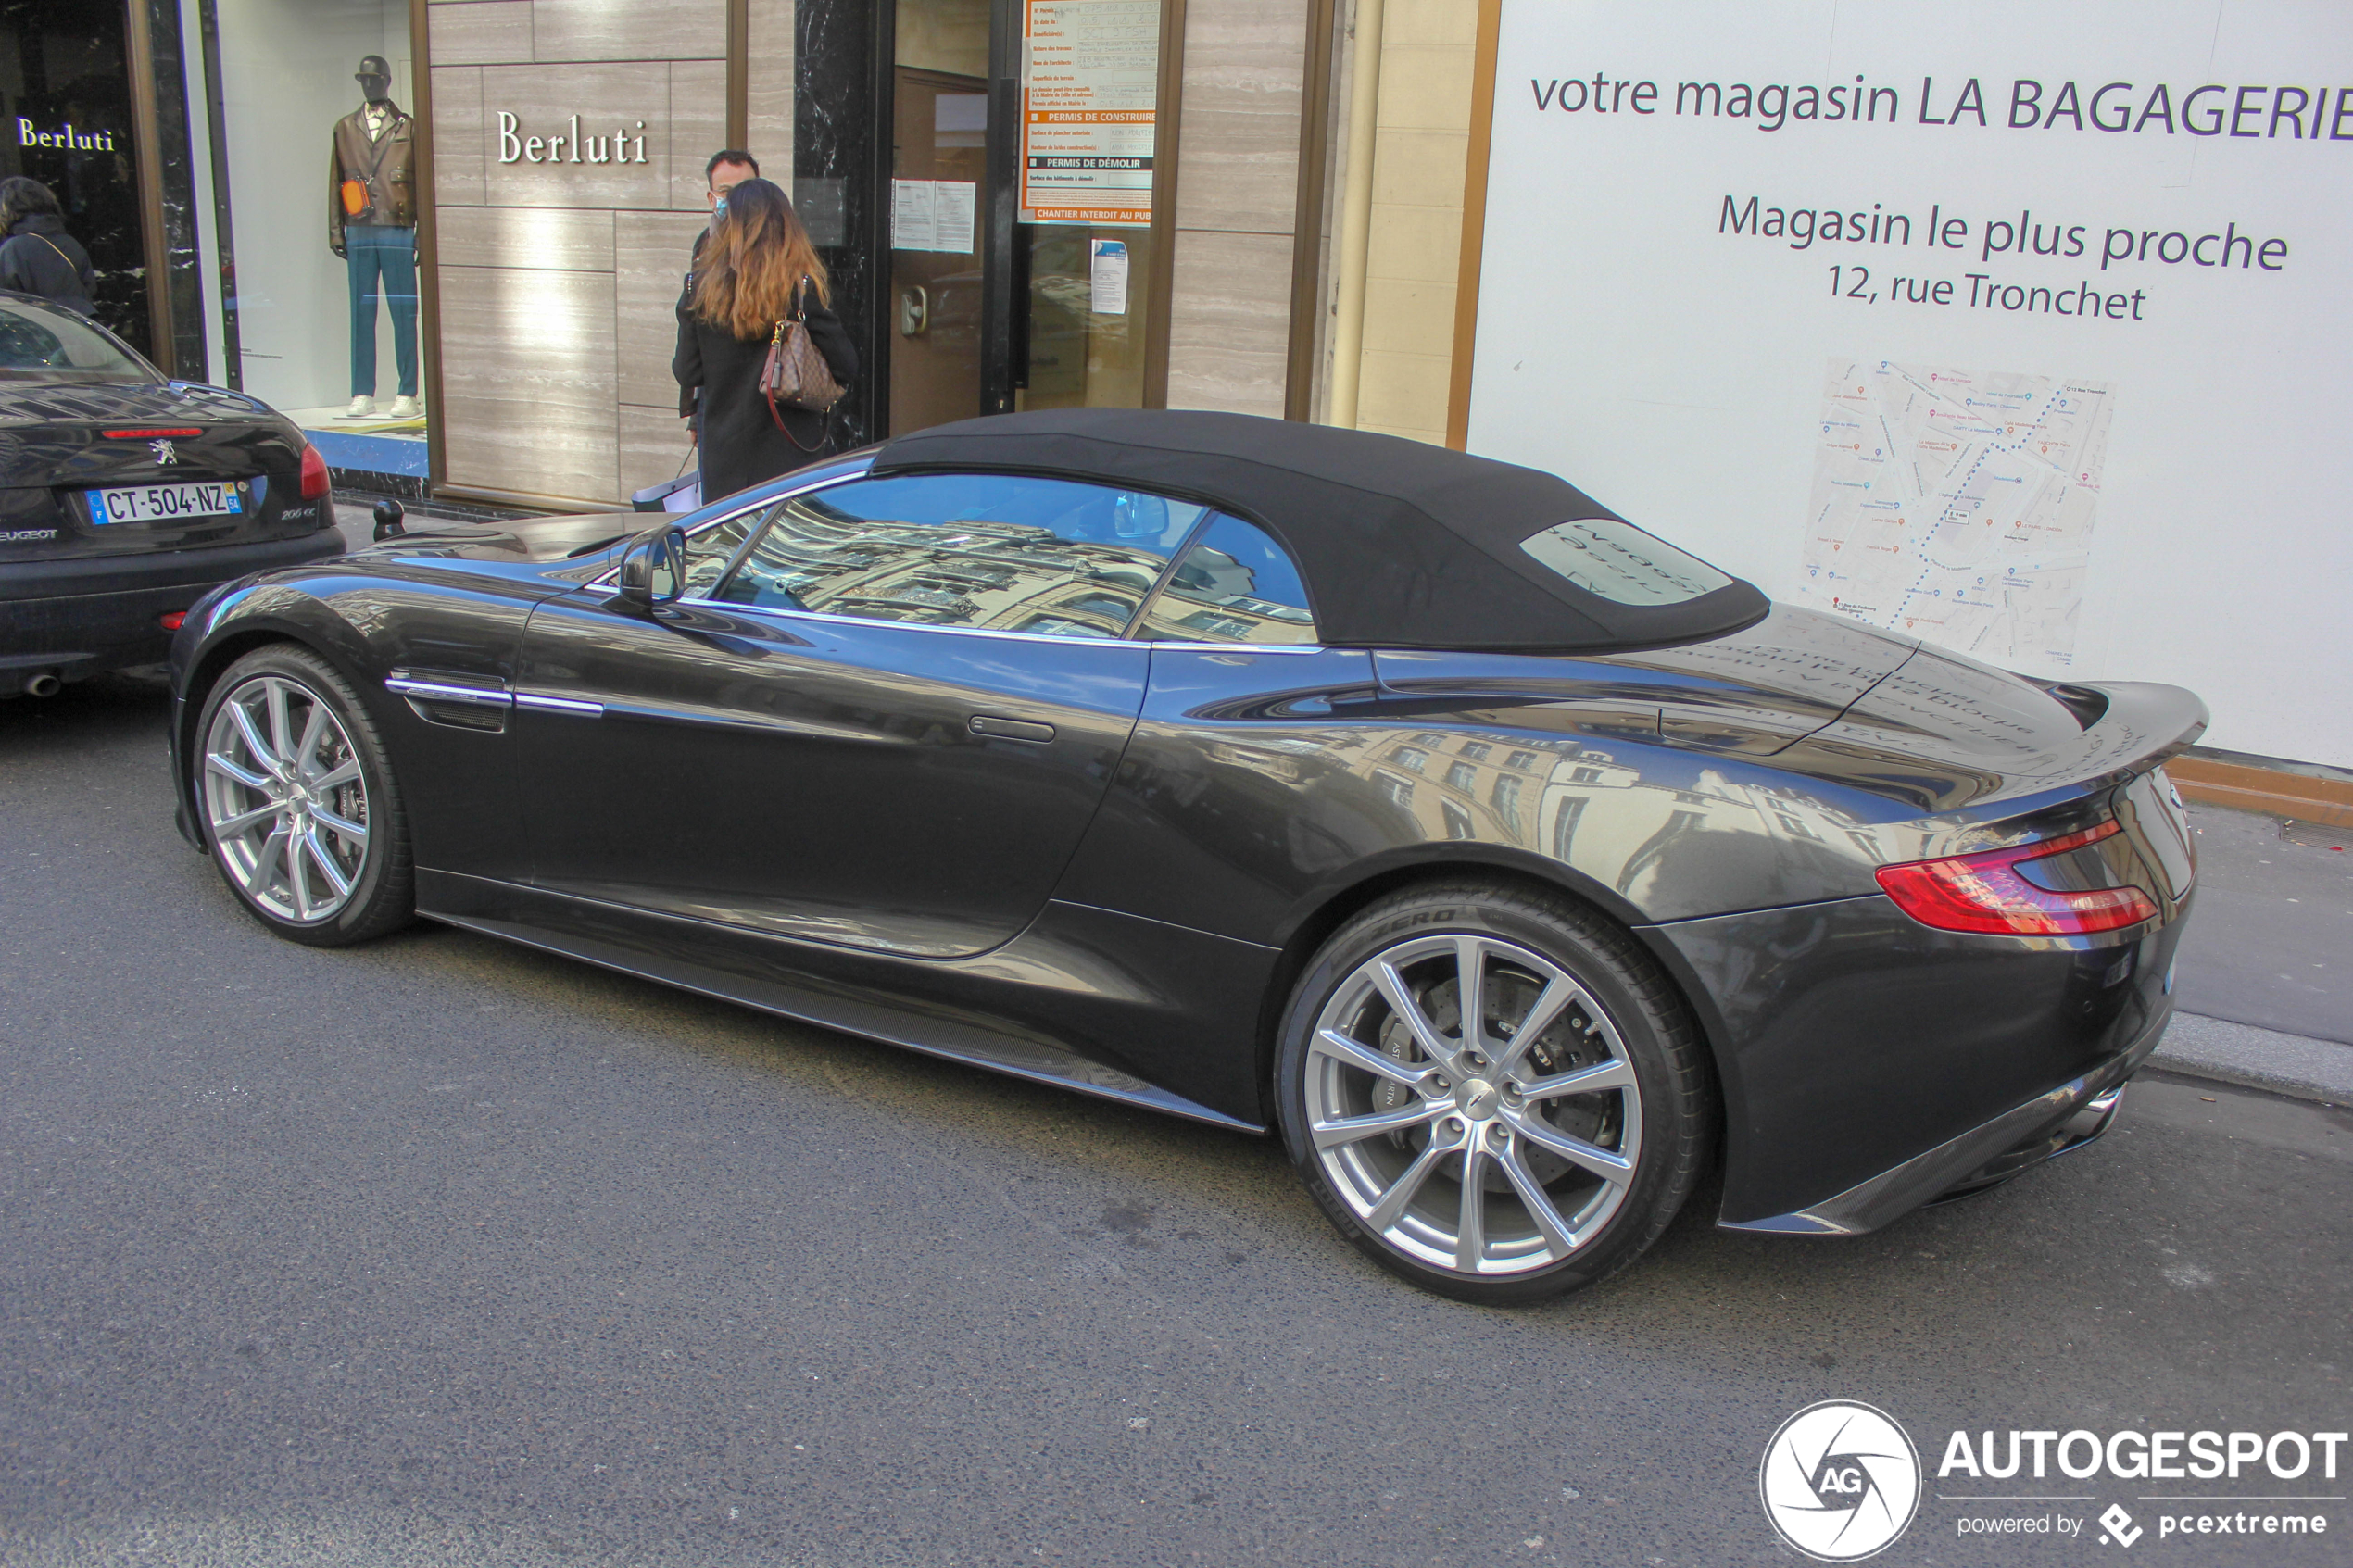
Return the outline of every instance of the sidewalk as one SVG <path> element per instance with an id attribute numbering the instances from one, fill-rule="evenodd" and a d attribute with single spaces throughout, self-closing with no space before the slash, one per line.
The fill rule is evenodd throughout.
<path id="1" fill-rule="evenodd" d="M 2178 1012 L 2151 1063 L 2160 1069 L 2342 1104 L 2353 1104 L 2353 833 L 2289 822 L 2265 815 L 2194 803 L 2189 809 L 2199 857 L 2197 902 L 2179 954 L 2175 995 Z"/>

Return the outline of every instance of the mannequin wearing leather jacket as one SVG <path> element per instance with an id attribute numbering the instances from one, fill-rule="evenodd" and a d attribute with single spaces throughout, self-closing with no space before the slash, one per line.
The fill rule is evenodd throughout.
<path id="1" fill-rule="evenodd" d="M 378 298 L 388 306 L 394 329 L 398 390 L 388 415 L 397 420 L 420 416 L 417 348 L 418 288 L 415 249 L 417 209 L 413 181 L 414 120 L 390 100 L 391 67 L 381 56 L 366 56 L 355 75 L 366 98 L 362 107 L 335 123 L 331 143 L 329 233 L 331 250 L 346 261 L 350 308 L 351 402 L 345 418 L 374 418 Z"/>

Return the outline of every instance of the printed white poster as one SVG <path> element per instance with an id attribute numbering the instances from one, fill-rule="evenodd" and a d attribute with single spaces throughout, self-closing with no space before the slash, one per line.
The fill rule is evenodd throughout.
<path id="1" fill-rule="evenodd" d="M 1019 221 L 1139 228 L 1151 222 L 1160 30 L 1160 0 L 1027 0 L 1025 10 Z"/>
<path id="2" fill-rule="evenodd" d="M 1730 7 L 1691 0 L 1504 0 L 1469 421 L 1470 449 L 1556 470 L 1614 508 L 1793 603 L 1827 610 L 2039 677 L 2167 681 L 2197 690 L 2215 715 L 2208 745 L 2353 766 L 2353 622 L 2340 604 L 2353 571 L 2353 444 L 2344 441 L 2353 325 L 2341 295 L 2353 258 L 2353 11 L 2317 4 L 2095 0 L 2065 10 L 2006 0 L 1940 9 L 1785 0 Z"/>
<path id="3" fill-rule="evenodd" d="M 1095 239 L 1090 242 L 1090 309 L 1099 314 L 1123 315 L 1126 313 L 1129 268 L 1128 248 L 1124 241 Z"/>

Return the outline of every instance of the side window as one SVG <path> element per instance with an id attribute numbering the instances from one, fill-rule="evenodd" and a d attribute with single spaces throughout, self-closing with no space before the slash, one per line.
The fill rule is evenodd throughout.
<path id="1" fill-rule="evenodd" d="M 1205 508 L 1148 494 L 1074 482 L 1025 476 L 949 474 L 854 481 L 791 498 L 777 508 L 736 571 L 715 596 L 723 601 L 888 621 L 1096 639 L 1118 638 Z"/>
<path id="2" fill-rule="evenodd" d="M 1217 514 L 1180 562 L 1167 585 L 1150 607 L 1139 635 L 1156 641 L 1310 645 L 1319 640 L 1300 574 L 1287 553 L 1264 530 L 1228 515 Z"/>

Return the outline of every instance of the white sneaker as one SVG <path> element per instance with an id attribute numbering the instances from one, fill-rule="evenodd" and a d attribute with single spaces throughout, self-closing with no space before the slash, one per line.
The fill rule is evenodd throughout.
<path id="1" fill-rule="evenodd" d="M 363 419 L 375 417 L 376 411 L 374 398 L 368 394 L 354 396 L 342 417 L 347 419 Z"/>
<path id="2" fill-rule="evenodd" d="M 409 420 L 422 417 L 422 409 L 419 398 L 403 395 L 396 397 L 390 408 L 388 417 L 394 420 Z"/>

